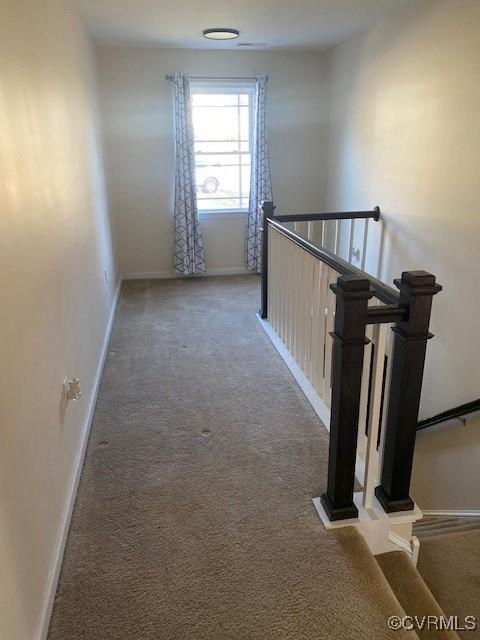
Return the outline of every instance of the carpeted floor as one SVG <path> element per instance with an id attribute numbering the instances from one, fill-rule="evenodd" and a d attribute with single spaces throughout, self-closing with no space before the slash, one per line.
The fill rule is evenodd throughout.
<path id="1" fill-rule="evenodd" d="M 225 278 L 125 282 L 102 381 L 51 623 L 49 640 L 378 640 L 417 636 L 412 633 L 387 630 L 387 617 L 404 614 L 380 569 L 355 530 L 348 528 L 335 533 L 324 531 L 310 499 L 325 490 L 328 435 L 253 315 L 258 307 L 258 280 L 254 275 Z"/>

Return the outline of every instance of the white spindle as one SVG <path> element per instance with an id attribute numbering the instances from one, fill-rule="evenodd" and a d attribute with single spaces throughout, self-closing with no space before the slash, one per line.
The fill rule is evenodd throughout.
<path id="1" fill-rule="evenodd" d="M 368 236 L 368 230 L 369 220 L 367 217 L 364 221 L 364 225 L 363 246 L 362 252 L 361 269 L 365 270 L 366 255 Z"/>
<path id="2" fill-rule="evenodd" d="M 298 346 L 297 361 L 300 367 L 304 371 L 305 369 L 306 330 L 305 332 L 306 322 L 306 299 L 309 292 L 307 294 L 306 283 L 306 264 L 308 257 L 308 253 L 300 249 L 299 261 L 300 269 L 300 275 L 298 283 L 299 295 L 299 314 L 298 337 Z"/>
<path id="3" fill-rule="evenodd" d="M 329 268 L 328 273 L 326 300 L 327 304 L 326 309 L 325 358 L 324 365 L 325 370 L 324 381 L 323 399 L 327 407 L 330 408 L 331 400 L 331 373 L 332 357 L 333 341 L 331 335 L 334 329 L 335 304 L 336 302 L 335 294 L 330 290 L 330 284 L 334 284 L 337 280 L 338 276 L 337 272 Z"/>
<path id="4" fill-rule="evenodd" d="M 309 254 L 306 255 L 305 289 L 306 293 L 305 302 L 305 333 L 306 341 L 304 355 L 304 372 L 308 379 L 310 379 L 311 373 L 311 352 L 312 330 L 312 317 L 313 295 L 313 274 L 315 262 L 319 261 Z"/>
<path id="5" fill-rule="evenodd" d="M 359 422 L 357 440 L 357 455 L 365 462 L 367 447 L 367 417 L 369 394 L 369 388 L 371 361 L 372 345 L 372 326 L 368 325 L 366 331 L 366 336 L 370 341 L 365 347 L 362 374 L 362 381 L 359 414 Z"/>
<path id="6" fill-rule="evenodd" d="M 354 236 L 355 224 L 355 220 L 351 218 L 350 223 L 349 241 L 348 258 L 348 262 L 352 264 L 353 250 Z"/>
<path id="7" fill-rule="evenodd" d="M 287 302 L 288 282 L 286 276 L 287 276 L 288 258 L 287 252 L 288 240 L 279 233 L 279 252 L 281 257 L 279 263 L 279 278 L 280 282 L 279 287 L 281 292 L 281 296 L 279 302 L 279 335 L 282 341 L 286 344 L 285 338 L 286 334 L 286 316 Z"/>
<path id="8" fill-rule="evenodd" d="M 378 482 L 379 462 L 379 455 L 377 449 L 377 443 L 380 420 L 380 413 L 382 401 L 383 372 L 386 347 L 387 324 L 377 324 L 373 326 L 373 334 L 372 341 L 374 345 L 374 355 L 371 374 L 372 378 L 368 431 L 367 452 L 366 451 L 364 486 L 363 493 L 363 503 L 366 508 L 371 508 L 374 494 L 374 489 Z"/>
<path id="9" fill-rule="evenodd" d="M 390 396 L 390 385 L 392 370 L 394 339 L 394 333 L 391 331 L 387 331 L 385 354 L 387 358 L 387 364 L 385 380 L 383 411 L 381 418 L 381 429 L 380 440 L 378 448 L 378 469 L 382 469 L 382 463 L 386 430 L 386 424 L 388 408 L 388 399 Z M 380 483 L 380 472 L 377 479 Z"/>
<path id="10" fill-rule="evenodd" d="M 277 275 L 275 261 L 276 244 L 274 240 L 271 244 L 268 254 L 268 262 L 267 267 L 269 276 L 267 284 L 268 288 L 268 319 L 273 328 L 275 328 L 275 315 L 274 311 L 275 301 L 275 284 Z M 273 234 L 270 229 L 269 234 L 271 240 Z"/>
<path id="11" fill-rule="evenodd" d="M 321 336 L 321 317 L 319 313 L 321 292 L 320 290 L 321 284 L 321 275 L 323 263 L 318 260 L 314 260 L 312 272 L 312 305 L 311 328 L 311 358 L 309 378 L 312 385 L 318 392 L 318 382 L 322 373 L 319 368 Z M 323 350 L 323 342 L 322 344 L 322 352 Z"/>

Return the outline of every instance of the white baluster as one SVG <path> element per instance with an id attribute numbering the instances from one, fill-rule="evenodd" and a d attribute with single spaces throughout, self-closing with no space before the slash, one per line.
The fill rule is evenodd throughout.
<path id="1" fill-rule="evenodd" d="M 355 224 L 355 220 L 351 218 L 350 223 L 349 243 L 348 258 L 348 263 L 352 263 L 353 252 L 354 234 Z"/>
<path id="2" fill-rule="evenodd" d="M 386 346 L 387 324 L 378 324 L 373 326 L 372 338 L 372 342 L 374 346 L 374 357 L 371 375 L 372 379 L 371 387 L 372 393 L 370 400 L 367 449 L 365 465 L 365 473 L 363 495 L 363 505 L 367 508 L 371 508 L 375 489 L 378 481 L 379 465 L 379 457 L 377 449 L 377 443 L 380 420 L 380 414 L 382 402 L 382 394 L 384 363 Z"/>
<path id="3" fill-rule="evenodd" d="M 361 269 L 365 271 L 366 255 L 368 236 L 368 230 L 369 220 L 367 217 L 364 221 L 364 226 L 363 247 L 362 252 Z"/>
<path id="4" fill-rule="evenodd" d="M 338 257 L 339 254 L 340 238 L 340 222 L 337 218 L 336 222 L 335 231 L 335 253 Z"/>

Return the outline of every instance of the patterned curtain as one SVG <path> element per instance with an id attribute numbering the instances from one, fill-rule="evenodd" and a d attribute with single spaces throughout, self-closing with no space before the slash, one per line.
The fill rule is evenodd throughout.
<path id="1" fill-rule="evenodd" d="M 254 120 L 253 143 L 251 154 L 251 178 L 246 243 L 246 265 L 249 270 L 261 273 L 261 230 L 262 216 L 260 204 L 263 200 L 272 201 L 272 194 L 269 157 L 267 138 L 266 111 L 266 89 L 267 75 L 261 75 L 256 77 L 256 86 L 254 110 Z"/>
<path id="2" fill-rule="evenodd" d="M 202 238 L 198 216 L 195 171 L 194 144 L 192 115 L 189 78 L 187 74 L 176 73 L 174 77 L 175 111 L 175 187 L 174 210 L 175 245 L 175 270 L 184 275 L 191 275 L 205 272 L 205 259 Z"/>

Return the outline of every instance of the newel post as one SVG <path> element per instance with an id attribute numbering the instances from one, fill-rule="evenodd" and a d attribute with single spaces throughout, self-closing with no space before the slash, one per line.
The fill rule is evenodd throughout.
<path id="1" fill-rule="evenodd" d="M 272 218 L 274 215 L 275 207 L 272 201 L 263 201 L 261 205 L 262 211 L 262 225 L 261 229 L 262 233 L 261 273 L 261 307 L 259 313 L 260 317 L 263 319 L 267 318 L 268 308 L 268 227 L 267 218 Z"/>
<path id="2" fill-rule="evenodd" d="M 365 336 L 368 301 L 374 294 L 370 289 L 369 280 L 358 275 L 339 276 L 336 284 L 330 287 L 336 295 L 335 330 L 332 334 L 333 340 L 332 383 L 329 458 L 327 491 L 321 497 L 321 503 L 331 521 L 353 518 L 359 514 L 353 500 L 357 439 L 364 347 L 368 342 Z"/>
<path id="3" fill-rule="evenodd" d="M 396 323 L 393 329 L 395 333 L 391 379 L 381 478 L 381 484 L 375 488 L 375 495 L 386 512 L 394 512 L 414 509 L 414 504 L 409 492 L 425 358 L 427 341 L 433 335 L 429 333 L 432 297 L 443 288 L 435 282 L 435 276 L 425 271 L 403 272 L 400 280 L 395 280 L 395 285 L 401 290 L 399 304 L 408 310 L 407 319 Z"/>

